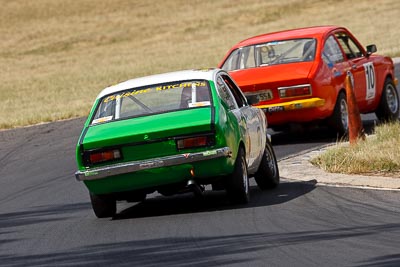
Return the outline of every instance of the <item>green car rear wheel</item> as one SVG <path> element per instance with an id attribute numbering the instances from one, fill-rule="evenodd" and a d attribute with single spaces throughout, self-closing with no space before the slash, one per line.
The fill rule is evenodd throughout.
<path id="1" fill-rule="evenodd" d="M 116 201 L 112 196 L 108 195 L 97 195 L 90 193 L 90 198 L 93 210 L 95 214 L 98 218 L 102 218 L 113 217 L 116 213 Z"/>

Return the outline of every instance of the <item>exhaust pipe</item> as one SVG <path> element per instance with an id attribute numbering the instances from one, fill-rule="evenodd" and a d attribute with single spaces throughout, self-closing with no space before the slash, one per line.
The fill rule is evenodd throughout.
<path id="1" fill-rule="evenodd" d="M 204 188 L 196 183 L 193 179 L 189 180 L 188 179 L 187 186 L 191 192 L 192 191 L 196 197 L 201 197 L 203 196 Z"/>

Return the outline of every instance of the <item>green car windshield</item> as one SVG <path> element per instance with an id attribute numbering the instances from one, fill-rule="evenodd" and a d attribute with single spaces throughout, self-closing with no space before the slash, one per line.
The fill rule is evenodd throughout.
<path id="1" fill-rule="evenodd" d="M 283 64 L 300 62 L 313 61 L 315 57 L 316 45 L 316 40 L 309 38 L 303 38 L 297 39 L 275 41 L 242 47 L 233 51 L 227 59 L 221 69 L 228 71 L 252 68 L 264 66 Z"/>
<path id="2" fill-rule="evenodd" d="M 152 85 L 139 88 L 135 88 L 117 92 L 113 94 L 104 96 L 99 102 L 96 112 L 92 120 L 92 124 L 96 124 L 116 120 L 134 117 L 146 116 L 148 115 L 173 111 L 202 107 L 211 105 L 209 83 L 204 80 L 191 80 L 189 81 L 183 81 L 161 84 Z"/>

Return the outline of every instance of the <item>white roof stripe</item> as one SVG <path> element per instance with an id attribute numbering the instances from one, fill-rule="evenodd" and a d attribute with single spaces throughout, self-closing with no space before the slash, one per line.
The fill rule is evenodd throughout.
<path id="1" fill-rule="evenodd" d="M 221 69 L 209 69 L 205 70 L 188 70 L 178 71 L 148 76 L 128 80 L 112 86 L 106 88 L 100 92 L 96 99 L 98 99 L 106 95 L 112 94 L 121 91 L 134 88 L 163 83 L 185 80 L 195 80 L 199 79 L 204 80 L 213 80 L 216 73 Z"/>

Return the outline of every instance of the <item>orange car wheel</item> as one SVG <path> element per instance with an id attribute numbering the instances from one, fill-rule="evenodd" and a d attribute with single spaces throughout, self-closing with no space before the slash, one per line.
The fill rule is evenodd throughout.
<path id="1" fill-rule="evenodd" d="M 385 82 L 380 102 L 379 106 L 375 113 L 380 121 L 394 121 L 398 119 L 399 117 L 399 98 L 398 93 L 392 79 L 388 78 L 387 78 Z"/>
<path id="2" fill-rule="evenodd" d="M 329 119 L 329 125 L 340 135 L 338 136 L 343 136 L 347 134 L 348 132 L 348 108 L 347 103 L 346 96 L 344 92 L 340 92 L 338 96 L 332 116 Z"/>

